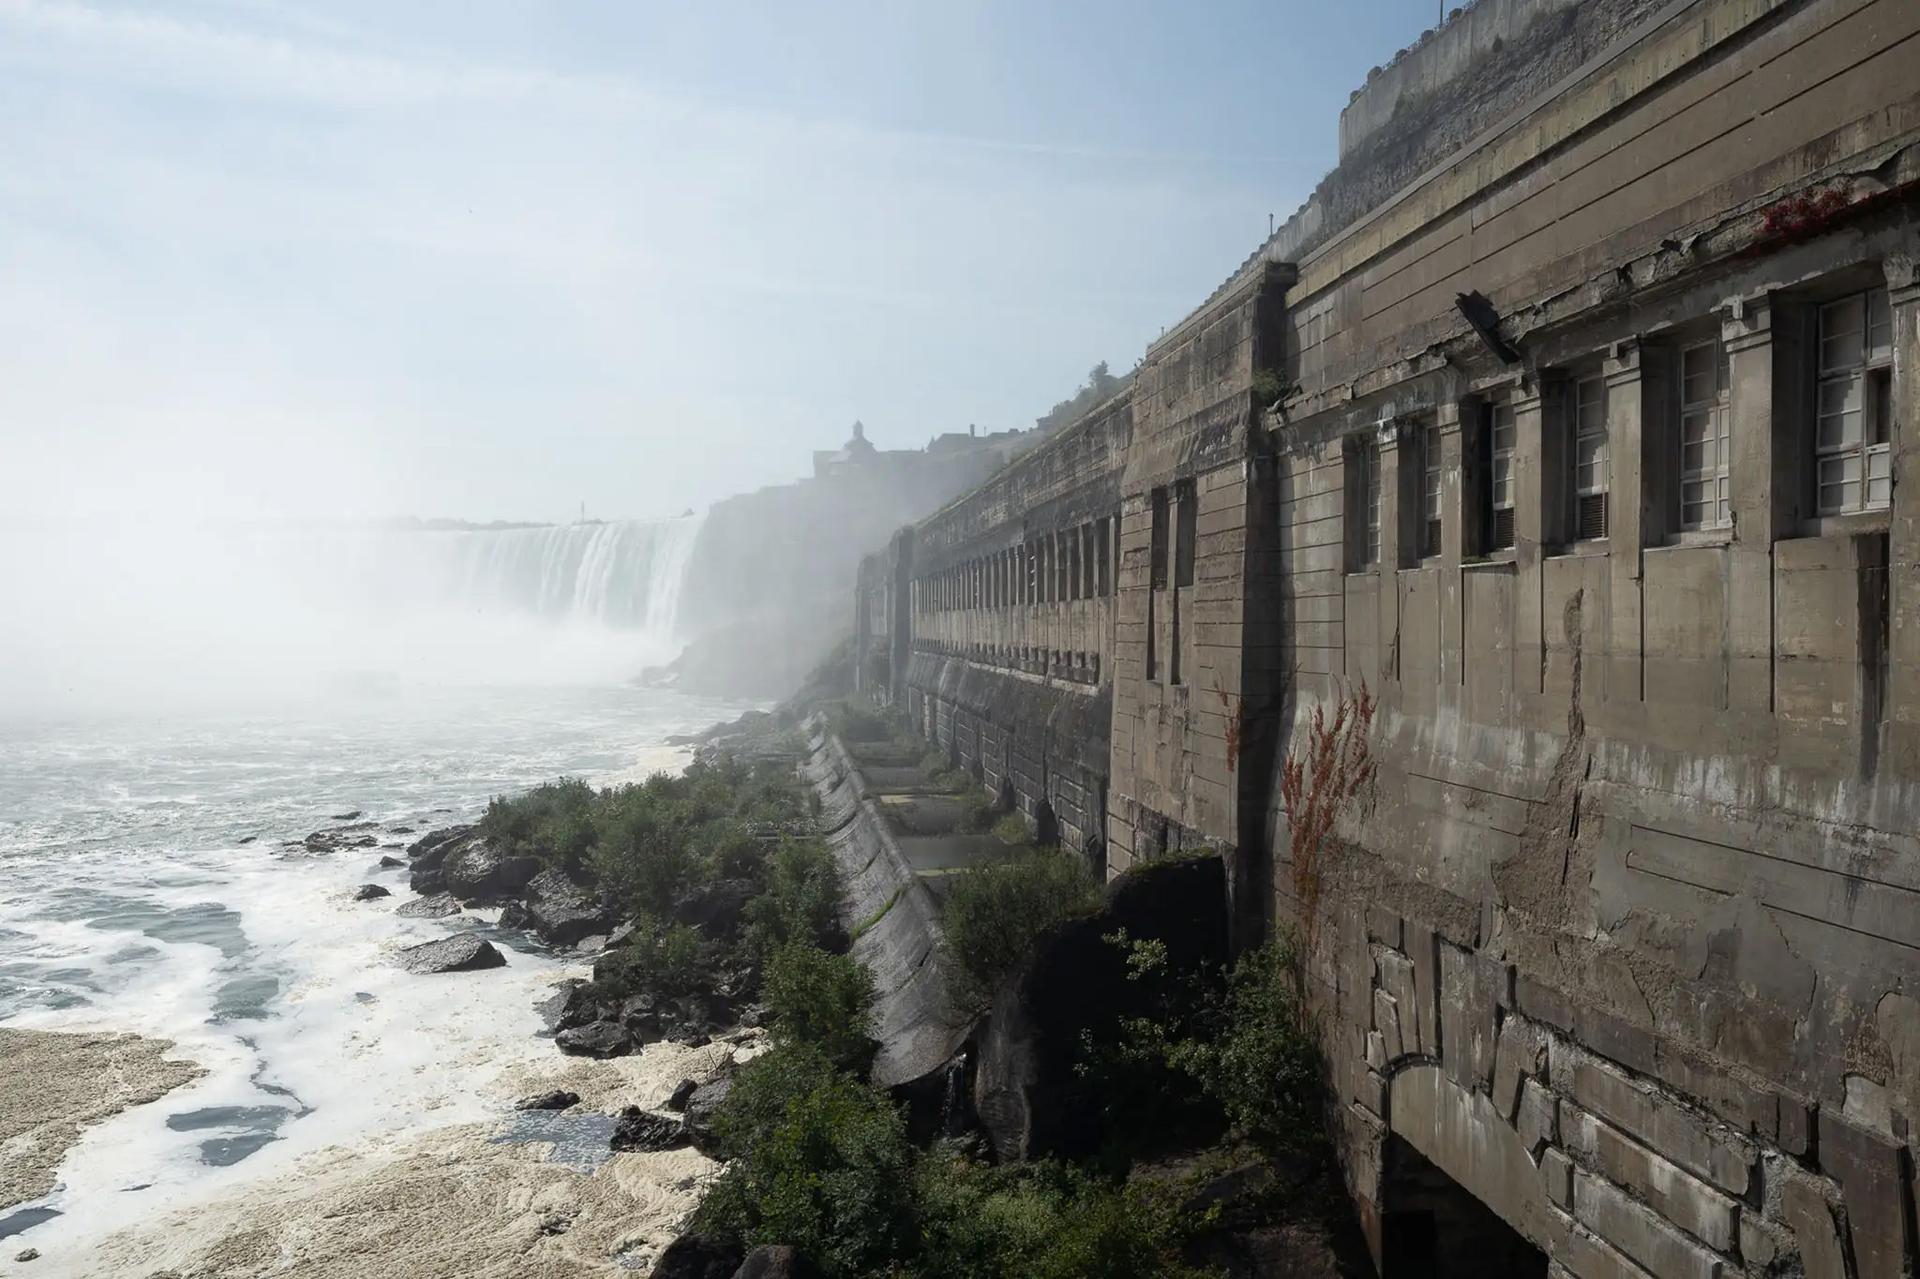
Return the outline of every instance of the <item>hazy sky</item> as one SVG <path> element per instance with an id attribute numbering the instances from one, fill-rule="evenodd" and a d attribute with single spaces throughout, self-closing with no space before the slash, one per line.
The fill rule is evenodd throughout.
<path id="1" fill-rule="evenodd" d="M 539 518 L 665 514 L 807 471 L 810 449 L 836 446 L 858 416 L 881 447 L 917 446 L 939 430 L 1027 426 L 1103 358 L 1124 372 L 1157 333 L 1203 299 L 1309 191 L 1335 157 L 1337 112 L 1366 73 L 1436 20 L 1432 0 L 905 3 L 506 3 L 493 0 L 191 0 L 170 4 L 0 0 L 0 470 L 8 513 L 146 511 Z"/>

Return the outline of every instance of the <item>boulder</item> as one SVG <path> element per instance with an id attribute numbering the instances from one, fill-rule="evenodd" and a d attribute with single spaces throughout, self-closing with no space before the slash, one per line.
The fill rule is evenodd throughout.
<path id="1" fill-rule="evenodd" d="M 812 1272 L 804 1266 L 804 1260 L 794 1248 L 788 1245 L 761 1245 L 749 1253 L 732 1279 L 798 1279 Z"/>
<path id="2" fill-rule="evenodd" d="M 665 1103 L 667 1109 L 674 1112 L 683 1112 L 691 1098 L 699 1086 L 695 1080 L 688 1078 L 681 1081 Z"/>
<path id="3" fill-rule="evenodd" d="M 409 972 L 419 974 L 449 973 L 501 967 L 507 963 L 503 955 L 489 942 L 471 934 L 461 934 L 404 948 L 400 953 L 401 965 Z"/>
<path id="4" fill-rule="evenodd" d="M 540 866 L 536 859 L 508 855 L 483 835 L 470 833 L 448 852 L 441 869 L 447 889 L 462 900 L 496 900 L 517 893 L 538 873 Z"/>
<path id="5" fill-rule="evenodd" d="M 404 867 L 408 864 L 401 859 L 390 855 L 383 855 L 379 860 L 378 866 L 383 869 L 388 869 Z"/>
<path id="6" fill-rule="evenodd" d="M 497 923 L 500 928 L 527 929 L 532 928 L 532 917 L 525 906 L 520 901 L 510 901 L 503 907 Z"/>
<path id="7" fill-rule="evenodd" d="M 552 993 L 534 1002 L 535 1011 L 541 1016 L 545 1033 L 551 1034 L 573 1025 L 581 1024 L 594 1018 L 576 1019 L 572 1016 L 586 1004 L 587 998 L 583 992 L 588 984 L 583 979 L 573 978 L 555 984 Z"/>
<path id="8" fill-rule="evenodd" d="M 615 1152 L 656 1152 L 688 1146 L 692 1140 L 683 1121 L 675 1117 L 650 1114 L 635 1106 L 627 1106 L 618 1119 L 609 1146 Z"/>
<path id="9" fill-rule="evenodd" d="M 460 913 L 461 907 L 449 894 L 442 892 L 416 898 L 404 903 L 395 910 L 396 915 L 409 918 L 441 918 Z"/>
<path id="10" fill-rule="evenodd" d="M 731 1279 L 744 1260 L 744 1250 L 739 1244 L 697 1234 L 685 1234 L 674 1240 L 662 1254 L 651 1272 L 651 1279 Z"/>
<path id="11" fill-rule="evenodd" d="M 355 809 L 344 813 L 331 815 L 328 820 L 342 822 L 357 822 L 364 816 L 363 810 Z"/>
<path id="12" fill-rule="evenodd" d="M 527 882 L 522 897 L 529 927 L 547 944 L 555 946 L 571 945 L 594 933 L 605 931 L 611 924 L 609 912 L 596 893 L 577 883 L 556 867 L 540 872 Z"/>
<path id="13" fill-rule="evenodd" d="M 390 890 L 380 885 L 368 883 L 357 886 L 352 893 L 352 901 L 361 902 L 374 900 L 391 896 Z"/>
<path id="14" fill-rule="evenodd" d="M 578 1104 L 580 1099 L 577 1093 L 565 1090 L 555 1090 L 546 1093 L 521 1099 L 516 1103 L 514 1108 L 521 1111 L 540 1110 L 566 1110 Z"/>
<path id="15" fill-rule="evenodd" d="M 315 831 L 304 838 L 301 844 L 309 853 L 326 854 L 343 850 L 373 847 L 379 843 L 374 835 L 356 832 L 352 829 Z"/>
<path id="16" fill-rule="evenodd" d="M 598 1058 L 607 1058 L 631 1054 L 634 1046 L 633 1037 L 626 1027 L 616 1022 L 602 1020 L 560 1031 L 555 1038 L 556 1045 L 565 1053 Z"/>
<path id="17" fill-rule="evenodd" d="M 708 937 L 724 940 L 731 938 L 738 932 L 747 903 L 759 894 L 752 880 L 728 878 L 690 890 L 674 901 L 672 912 L 674 920 L 699 930 Z"/>
<path id="18" fill-rule="evenodd" d="M 417 864 L 438 865 L 443 860 L 451 843 L 473 829 L 470 824 L 460 824 L 429 830 L 406 848 L 409 858 Z"/>
<path id="19" fill-rule="evenodd" d="M 713 1120 L 719 1108 L 731 1092 L 732 1080 L 724 1077 L 697 1088 L 685 1104 L 683 1122 L 695 1147 L 705 1154 L 714 1155 L 718 1144 L 713 1131 Z"/>

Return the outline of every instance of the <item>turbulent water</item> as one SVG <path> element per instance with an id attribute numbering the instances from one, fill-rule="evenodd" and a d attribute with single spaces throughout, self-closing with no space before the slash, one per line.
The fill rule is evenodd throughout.
<path id="1" fill-rule="evenodd" d="M 566 773 L 605 783 L 683 764 L 686 753 L 663 743 L 742 709 L 630 684 L 626 678 L 670 647 L 680 575 L 696 524 L 692 521 L 484 532 L 379 531 L 331 541 L 276 535 L 267 550 L 232 537 L 223 568 L 119 589 L 139 601 L 170 600 L 177 609 L 132 611 L 118 648 L 92 648 L 95 626 L 76 626 L 64 644 L 14 628 L 0 638 L 44 661 L 39 697 L 0 696 L 0 1026 L 128 1031 L 166 1040 L 208 1072 L 194 1083 L 91 1128 L 60 1169 L 55 1192 L 0 1217 L 8 1254 L 27 1245 L 80 1265 L 94 1239 L 275 1178 L 312 1151 L 499 1116 L 500 1100 L 479 1087 L 489 1073 L 555 1059 L 531 1005 L 563 968 L 474 914 L 440 922 L 399 918 L 406 872 L 377 865 L 426 828 L 473 817 L 490 797 Z M 507 969 L 427 978 L 401 973 L 392 952 L 456 928 L 479 928 L 508 951 Z M 377 845 L 316 857 L 296 843 L 356 812 Z M 348 894 L 363 882 L 390 887 L 392 897 L 354 904 Z M 216 615 L 201 577 L 235 591 Z M 169 696 L 146 697 L 165 675 L 182 677 Z"/>

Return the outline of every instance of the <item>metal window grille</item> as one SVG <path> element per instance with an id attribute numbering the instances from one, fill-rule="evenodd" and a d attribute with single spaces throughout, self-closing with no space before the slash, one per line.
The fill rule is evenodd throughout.
<path id="1" fill-rule="evenodd" d="M 1817 359 L 1815 462 L 1818 512 L 1823 515 L 1882 508 L 1890 503 L 1891 481 L 1889 448 L 1891 408 L 1891 317 L 1887 290 L 1876 288 L 1828 303 L 1820 308 Z"/>

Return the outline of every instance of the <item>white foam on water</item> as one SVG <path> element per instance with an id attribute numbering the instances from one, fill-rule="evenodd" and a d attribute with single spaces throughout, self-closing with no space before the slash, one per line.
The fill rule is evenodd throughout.
<path id="1" fill-rule="evenodd" d="M 130 1109 L 87 1130 L 59 1170 L 57 1191 L 35 1204 L 61 1213 L 5 1241 L 8 1251 L 37 1246 L 48 1258 L 35 1273 L 91 1273 L 87 1260 L 107 1236 L 283 1184 L 330 1148 L 396 1151 L 446 1128 L 498 1120 L 505 1088 L 564 1060 L 539 1031 L 534 1003 L 556 979 L 582 970 L 554 957 L 500 946 L 506 968 L 447 975 L 408 975 L 394 958 L 400 947 L 487 922 L 471 915 L 443 921 L 403 919 L 393 912 L 410 897 L 403 869 L 378 869 L 379 846 L 313 856 L 279 847 L 357 806 L 389 844 L 415 837 L 383 833 L 402 821 L 418 831 L 476 813 L 485 796 L 570 772 L 602 785 L 684 766 L 690 752 L 658 743 L 739 709 L 670 695 L 581 690 L 454 699 L 420 714 L 331 724 L 156 725 L 0 742 L 0 772 L 29 778 L 13 791 L 0 779 L 0 871 L 12 889 L 0 902 L 1 981 L 83 1002 L 0 1007 L 9 1027 L 122 1031 L 167 1041 L 207 1073 L 155 1103 Z M 224 1167 L 205 1162 L 201 1144 L 256 1131 L 249 1126 L 182 1129 L 167 1120 L 225 1108 L 294 1110 L 263 1147 Z M 222 992 L 232 983 L 272 976 L 280 984 L 257 1018 L 221 1018 Z M 357 904 L 347 895 L 365 881 L 389 887 L 393 896 Z M 443 801 L 459 812 L 426 815 Z"/>

